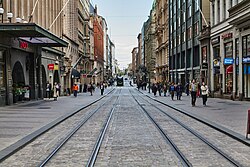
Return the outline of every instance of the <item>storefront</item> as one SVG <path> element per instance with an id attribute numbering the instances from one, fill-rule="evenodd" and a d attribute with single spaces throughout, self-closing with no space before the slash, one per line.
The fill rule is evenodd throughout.
<path id="1" fill-rule="evenodd" d="M 42 63 L 42 47 L 62 47 L 67 46 L 67 43 L 51 33 L 37 25 L 33 23 L 27 24 L 6 23 L 2 23 L 0 27 L 0 73 L 0 82 L 0 99 L 1 101 L 0 106 L 9 105 L 13 103 L 27 99 L 34 99 L 43 98 L 43 93 L 44 83 L 43 79 L 46 74 L 46 69 Z"/>
<path id="2" fill-rule="evenodd" d="M 220 38 L 218 35 L 218 37 L 211 39 L 212 48 L 213 62 L 213 76 L 212 74 L 213 80 L 214 89 L 213 91 L 214 93 L 221 94 L 222 84 L 222 75 L 220 73 L 220 64 L 221 60 L 220 49 Z"/>
<path id="3" fill-rule="evenodd" d="M 245 98 L 250 98 L 250 35 L 246 35 L 248 36 L 243 36 L 242 39 L 243 43 L 242 44 L 243 58 L 242 62 L 243 62 L 243 74 L 244 82 L 243 80 L 244 84 L 243 82 L 244 88 L 244 92 Z"/>

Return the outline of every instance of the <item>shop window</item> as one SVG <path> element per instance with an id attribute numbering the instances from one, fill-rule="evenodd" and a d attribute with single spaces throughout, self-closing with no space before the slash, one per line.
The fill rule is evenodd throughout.
<path id="1" fill-rule="evenodd" d="M 228 58 L 232 58 L 233 56 L 233 43 L 231 42 L 227 43 L 225 45 L 225 57 Z"/>
<path id="2" fill-rule="evenodd" d="M 250 56 L 250 35 L 248 35 L 247 38 L 247 55 L 245 56 Z"/>
<path id="3" fill-rule="evenodd" d="M 247 40 L 246 36 L 244 37 L 243 38 L 243 43 L 242 47 L 243 51 L 243 57 L 246 57 L 247 55 Z"/>

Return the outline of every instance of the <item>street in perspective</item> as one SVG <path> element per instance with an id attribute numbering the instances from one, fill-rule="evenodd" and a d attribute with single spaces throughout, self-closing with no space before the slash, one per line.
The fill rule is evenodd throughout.
<path id="1" fill-rule="evenodd" d="M 32 167 L 36 166 L 67 167 L 87 166 L 106 167 L 148 166 L 167 167 L 250 167 L 250 23 L 250 0 L 166 0 L 108 1 L 96 0 L 32 0 L 26 1 L 0 0 L 0 167 Z"/>

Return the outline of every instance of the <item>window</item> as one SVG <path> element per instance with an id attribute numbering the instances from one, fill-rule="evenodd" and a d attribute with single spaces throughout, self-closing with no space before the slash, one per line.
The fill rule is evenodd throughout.
<path id="1" fill-rule="evenodd" d="M 186 39 L 186 32 L 182 32 L 182 42 L 184 43 Z"/>
<path id="2" fill-rule="evenodd" d="M 232 42 L 228 42 L 230 43 L 226 43 L 225 46 L 225 57 L 228 58 L 232 58 L 233 56 L 233 46 Z"/>
<path id="3" fill-rule="evenodd" d="M 199 22 L 196 22 L 194 26 L 194 34 L 195 36 L 199 35 Z"/>
<path id="4" fill-rule="evenodd" d="M 246 36 L 244 37 L 243 38 L 243 47 L 242 45 L 243 49 L 242 47 L 243 51 L 243 57 L 246 57 L 247 55 L 247 40 Z"/>
<path id="5" fill-rule="evenodd" d="M 189 41 L 192 37 L 192 27 L 189 27 L 187 31 L 187 38 Z"/>
<path id="6" fill-rule="evenodd" d="M 250 35 L 248 35 L 247 38 L 247 56 L 250 56 Z"/>
<path id="7" fill-rule="evenodd" d="M 195 8 L 195 12 L 199 10 L 199 0 L 196 0 L 194 1 L 195 5 L 194 3 Z"/>
<path id="8" fill-rule="evenodd" d="M 190 5 L 188 8 L 188 17 L 191 17 L 192 13 L 192 7 Z"/>

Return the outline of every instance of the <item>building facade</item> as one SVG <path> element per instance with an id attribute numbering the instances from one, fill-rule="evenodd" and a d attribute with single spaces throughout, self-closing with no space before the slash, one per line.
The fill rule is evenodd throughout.
<path id="1" fill-rule="evenodd" d="M 156 42 L 156 46 L 155 50 L 156 54 L 156 82 L 166 82 L 169 80 L 168 78 L 168 74 L 169 68 L 168 70 L 169 65 L 168 56 L 169 52 L 168 54 L 169 47 L 168 44 L 169 38 L 168 25 L 169 21 L 168 14 L 168 1 L 164 0 L 156 0 L 154 5 L 153 6 L 153 10 L 155 9 L 155 35 L 157 39 Z"/>
<path id="2" fill-rule="evenodd" d="M 250 98 L 250 90 L 249 71 L 248 65 L 250 61 L 248 60 L 250 55 L 250 35 L 249 25 L 250 7 L 249 8 L 250 2 L 246 0 L 237 0 L 227 1 L 215 0 L 210 3 L 211 11 L 211 43 L 210 47 L 211 57 L 210 64 L 211 62 L 211 89 L 215 96 L 216 96 L 234 99 L 237 98 L 241 100 Z"/>
<path id="3" fill-rule="evenodd" d="M 197 79 L 197 81 L 201 81 L 202 79 L 200 72 L 200 61 L 201 63 L 200 49 L 199 34 L 204 24 L 205 20 L 209 20 L 209 0 L 188 0 L 190 1 L 180 0 L 175 1 L 171 0 L 169 2 L 169 65 L 170 81 L 177 82 L 184 84 L 189 81 L 193 79 Z"/>
<path id="4" fill-rule="evenodd" d="M 67 46 L 67 41 L 62 40 L 63 28 L 62 15 L 59 14 L 63 6 L 63 2 L 59 0 L 38 1 L 36 4 L 35 0 L 31 0 L 27 2 L 23 1 L 15 1 L 7 0 L 0 2 L 1 10 L 0 17 L 1 21 L 0 26 L 0 66 L 1 64 L 0 73 L 0 106 L 8 105 L 25 99 L 36 99 L 45 97 L 46 85 L 47 82 L 51 82 L 53 88 L 53 82 L 61 83 L 62 74 L 63 58 L 64 55 L 63 48 Z"/>

